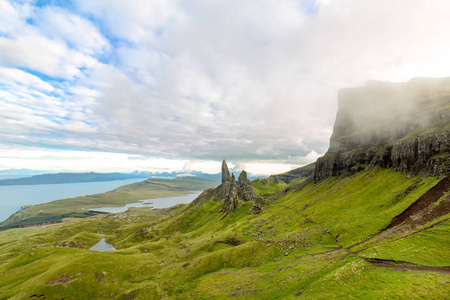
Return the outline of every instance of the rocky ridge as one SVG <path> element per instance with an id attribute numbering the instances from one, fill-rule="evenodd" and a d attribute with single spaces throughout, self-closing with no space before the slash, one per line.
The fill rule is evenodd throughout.
<path id="1" fill-rule="evenodd" d="M 344 176 L 379 166 L 402 172 L 411 176 L 431 176 L 444 177 L 450 175 L 450 78 L 433 79 L 429 78 L 418 78 L 405 83 L 373 82 L 368 82 L 365 87 L 339 90 L 339 107 L 328 152 L 322 157 L 317 160 L 313 176 L 315 182 L 334 176 Z"/>

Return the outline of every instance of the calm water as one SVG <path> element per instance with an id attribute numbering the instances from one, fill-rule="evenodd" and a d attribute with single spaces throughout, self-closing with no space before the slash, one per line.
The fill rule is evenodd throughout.
<path id="1" fill-rule="evenodd" d="M 111 181 L 97 182 L 79 183 L 57 184 L 29 185 L 0 186 L 0 222 L 5 220 L 11 215 L 21 209 L 21 206 L 30 204 L 34 205 L 48 202 L 60 199 L 89 195 L 111 191 L 118 187 L 132 183 L 144 181 L 146 179 L 140 178 L 132 179 Z"/>
<path id="2" fill-rule="evenodd" d="M 146 207 L 158 209 L 162 208 L 166 208 L 182 203 L 190 203 L 202 193 L 197 191 L 187 195 L 174 197 L 160 198 L 140 200 L 140 202 L 128 204 L 122 207 L 104 207 L 92 209 L 91 210 L 102 212 L 113 213 L 118 213 L 127 211 L 131 207 Z"/>
<path id="3" fill-rule="evenodd" d="M 89 250 L 100 251 L 112 251 L 117 249 L 112 245 L 108 243 L 105 242 L 105 238 L 102 238 L 99 242 L 90 248 Z"/>

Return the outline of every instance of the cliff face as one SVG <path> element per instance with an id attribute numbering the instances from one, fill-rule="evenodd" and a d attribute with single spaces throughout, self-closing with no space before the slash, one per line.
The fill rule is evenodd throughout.
<path id="1" fill-rule="evenodd" d="M 378 166 L 389 168 L 411 175 L 444 177 L 450 174 L 450 78 L 436 79 L 422 78 L 412 80 L 406 83 L 394 83 L 368 82 L 364 88 L 344 89 L 339 92 L 339 107 L 332 136 L 330 140 L 330 147 L 326 155 L 318 159 L 314 173 L 314 180 L 318 181 L 333 176 L 348 175 Z"/>

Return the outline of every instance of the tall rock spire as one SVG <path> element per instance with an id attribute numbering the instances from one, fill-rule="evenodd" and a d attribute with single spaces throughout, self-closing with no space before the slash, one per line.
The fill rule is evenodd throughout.
<path id="1" fill-rule="evenodd" d="M 229 170 L 225 160 L 223 160 L 222 165 L 222 183 L 227 182 L 225 181 L 230 181 L 231 179 Z"/>

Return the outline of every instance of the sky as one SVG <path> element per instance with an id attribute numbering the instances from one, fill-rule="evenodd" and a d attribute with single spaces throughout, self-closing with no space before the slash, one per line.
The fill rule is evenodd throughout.
<path id="1" fill-rule="evenodd" d="M 68 1 L 54 0 L 26 1 L 0 0 L 0 170 L 24 168 L 53 171 L 70 171 L 125 172 L 137 170 L 158 172 L 189 170 L 218 173 L 223 158 L 235 167 L 259 175 L 277 174 L 313 162 L 327 151 L 337 109 L 337 92 L 340 88 L 363 86 L 367 80 L 402 82 L 415 77 L 448 77 L 450 73 L 450 2 L 446 0 L 196 0 L 84 0 Z"/>

